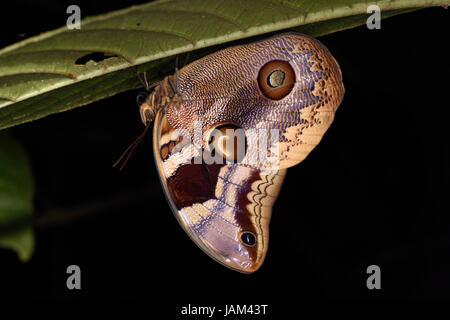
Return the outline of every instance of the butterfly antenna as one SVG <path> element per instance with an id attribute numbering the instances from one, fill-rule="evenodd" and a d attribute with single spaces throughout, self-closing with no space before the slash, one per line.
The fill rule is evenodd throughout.
<path id="1" fill-rule="evenodd" d="M 121 172 L 125 166 L 138 145 L 142 142 L 143 139 L 146 135 L 150 127 L 151 123 L 149 120 L 144 130 L 138 138 L 126 149 L 120 157 L 113 165 L 113 167 L 114 167 L 118 166 L 121 161 L 125 158 L 125 159 L 119 169 Z"/>

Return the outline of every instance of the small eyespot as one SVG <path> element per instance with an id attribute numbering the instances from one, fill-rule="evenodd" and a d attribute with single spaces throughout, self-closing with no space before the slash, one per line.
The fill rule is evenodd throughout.
<path id="1" fill-rule="evenodd" d="M 251 247 L 255 246 L 256 242 L 256 237 L 254 233 L 247 231 L 240 233 L 240 239 L 243 244 L 247 246 Z"/>
<path id="2" fill-rule="evenodd" d="M 246 138 L 244 130 L 238 126 L 233 124 L 223 124 L 218 126 L 212 130 L 208 140 L 208 143 L 210 146 L 211 155 L 214 156 L 217 154 L 223 158 L 227 163 L 238 163 L 242 161 L 245 156 L 247 147 L 246 144 Z"/>
<path id="3" fill-rule="evenodd" d="M 275 100 L 279 100 L 283 98 L 288 95 L 291 91 L 294 85 L 295 81 L 295 74 L 292 68 L 289 63 L 284 61 L 279 60 L 275 60 L 269 62 L 262 67 L 259 73 L 258 78 L 259 87 L 264 96 L 270 99 Z"/>

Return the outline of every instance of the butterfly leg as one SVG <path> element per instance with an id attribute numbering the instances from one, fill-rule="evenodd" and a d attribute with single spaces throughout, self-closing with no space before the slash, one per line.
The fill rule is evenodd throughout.
<path id="1" fill-rule="evenodd" d="M 144 87 L 147 90 L 145 91 L 149 91 L 150 87 L 147 79 L 147 74 L 145 70 L 143 73 L 143 78 L 141 75 L 138 70 L 136 70 L 137 76 L 139 79 L 141 83 Z"/>

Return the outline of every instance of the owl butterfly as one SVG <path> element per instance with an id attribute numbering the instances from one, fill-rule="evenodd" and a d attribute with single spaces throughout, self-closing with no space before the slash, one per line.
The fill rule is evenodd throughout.
<path id="1" fill-rule="evenodd" d="M 335 112 L 343 98 L 344 90 L 339 65 L 327 49 L 318 41 L 305 35 L 294 33 L 285 33 L 254 43 L 232 47 L 207 56 L 184 67 L 175 75 L 167 77 L 154 85 L 154 89 L 140 108 L 141 119 L 147 126 L 154 119 L 153 144 L 154 154 L 161 182 L 171 208 L 181 225 L 195 243 L 215 260 L 230 268 L 243 273 L 255 272 L 262 264 L 268 248 L 269 228 L 272 206 L 278 196 L 287 168 L 300 163 L 320 141 L 325 132 L 333 121 Z"/>

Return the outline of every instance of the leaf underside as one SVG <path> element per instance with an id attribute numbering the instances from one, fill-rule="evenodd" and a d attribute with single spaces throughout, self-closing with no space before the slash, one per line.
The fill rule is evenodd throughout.
<path id="1" fill-rule="evenodd" d="M 160 80 L 162 71 L 173 72 L 173 64 L 168 63 L 175 55 L 257 35 L 289 28 L 316 37 L 364 24 L 368 16 L 366 12 L 368 5 L 376 4 L 381 8 L 382 18 L 428 6 L 445 5 L 445 0 L 396 0 L 386 1 L 337 0 L 333 1 L 284 0 L 161 0 L 89 18 L 82 21 L 80 30 L 73 30 L 63 27 L 20 42 L 0 50 L 0 129 L 41 118 L 47 115 L 68 110 L 141 86 L 136 75 L 136 67 L 147 71 L 150 81 Z M 208 49 L 198 52 L 199 56 L 209 53 Z"/>

